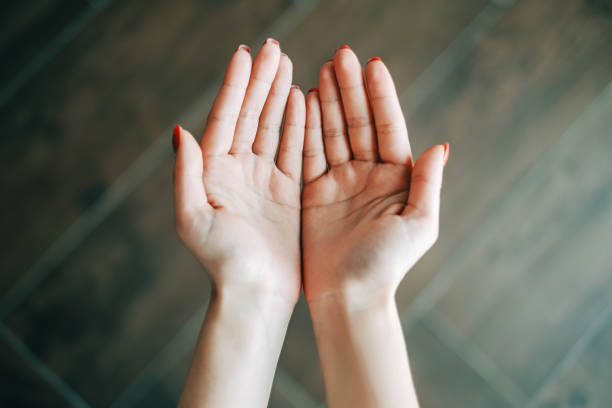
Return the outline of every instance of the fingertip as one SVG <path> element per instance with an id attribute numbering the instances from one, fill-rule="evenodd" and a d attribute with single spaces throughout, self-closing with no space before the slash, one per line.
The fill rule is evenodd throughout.
<path id="1" fill-rule="evenodd" d="M 446 166 L 447 162 L 449 158 L 450 145 L 449 142 L 445 142 L 443 146 L 444 151 L 443 154 L 443 166 Z"/>
<path id="2" fill-rule="evenodd" d="M 242 51 L 246 52 L 250 54 L 251 53 L 251 49 L 249 46 L 242 44 L 239 44 L 235 50 L 235 52 L 239 52 Z"/>
<path id="3" fill-rule="evenodd" d="M 176 154 L 179 148 L 180 144 L 181 129 L 180 125 L 176 124 L 175 124 L 172 135 L 172 144 L 173 152 Z"/>

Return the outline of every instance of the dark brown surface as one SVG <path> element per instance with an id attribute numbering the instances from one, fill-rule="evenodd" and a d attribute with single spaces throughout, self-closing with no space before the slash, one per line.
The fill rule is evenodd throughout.
<path id="1" fill-rule="evenodd" d="M 445 172 L 440 241 L 408 275 L 398 293 L 399 308 L 406 317 L 412 303 L 437 273 L 458 273 L 459 278 L 433 302 L 439 316 L 448 322 L 448 332 L 431 332 L 431 314 L 409 327 L 407 339 L 417 389 L 424 407 L 505 407 L 507 398 L 498 394 L 504 378 L 529 397 L 540 394 L 539 407 L 610 406 L 610 318 L 606 319 L 566 368 L 563 364 L 600 316 L 612 294 L 609 250 L 610 235 L 612 124 L 601 115 L 571 143 L 563 135 L 579 117 L 602 106 L 598 96 L 612 79 L 612 22 L 603 2 L 576 0 L 521 0 L 509 9 L 492 8 L 501 18 L 449 62 L 449 75 L 433 86 L 407 118 L 415 155 L 434 143 L 451 140 L 450 161 Z M 0 111 L 4 126 L 0 147 L 2 199 L 0 221 L 4 233 L 0 243 L 0 295 L 113 183 L 219 77 L 234 47 L 241 42 L 253 45 L 254 38 L 282 31 L 281 45 L 295 63 L 294 81 L 306 89 L 316 85 L 317 68 L 343 43 L 349 43 L 363 62 L 377 54 L 388 64 L 404 102 L 416 100 L 410 91 L 420 76 L 441 68 L 432 64 L 489 3 L 483 0 L 430 2 L 387 0 L 381 2 L 338 0 L 314 3 L 314 8 L 284 28 L 270 25 L 289 7 L 289 1 L 185 1 L 179 2 L 111 3 Z M 181 390 L 196 330 L 184 331 L 208 299 L 208 283 L 202 270 L 174 234 L 171 193 L 171 154 L 121 203 L 4 321 L 39 358 L 93 406 L 107 406 L 120 398 L 130 406 L 174 406 Z M 279 363 L 285 377 L 276 379 L 270 407 L 314 407 L 324 399 L 323 381 L 306 304 L 301 301 L 293 316 Z M 0 375 L 11 379 L 12 390 L 35 389 L 54 406 L 65 405 L 28 366 L 5 347 L 0 357 Z M 26 33 L 35 45 L 40 32 L 28 30 L 30 22 L 44 20 L 58 3 L 49 0 L 29 9 L 19 5 L 0 17 L 5 33 Z M 0 402 L 38 404 L 36 392 L 1 393 Z M 13 63 L 22 68 L 35 48 L 24 48 Z M 474 361 L 474 354 L 499 371 L 499 377 L 483 375 L 482 360 Z"/>
<path id="2" fill-rule="evenodd" d="M 108 220 L 39 287 L 32 294 L 19 309 L 7 319 L 7 323 L 46 364 L 73 385 L 75 389 L 96 406 L 106 406 L 116 397 L 177 332 L 194 313 L 206 303 L 209 289 L 203 272 L 195 260 L 180 243 L 174 231 L 170 189 L 172 171 L 168 160 Z M 88 367 L 88 375 L 83 375 L 83 368 Z M 160 205 L 149 205 L 153 199 Z"/>
<path id="3" fill-rule="evenodd" d="M 604 96 L 568 134 L 561 138 L 550 152 L 542 157 L 523 179 L 509 191 L 504 206 L 495 212 L 493 219 L 460 269 L 461 276 L 439 302 L 438 310 L 522 388 L 526 395 L 533 395 L 555 366 L 582 336 L 610 302 L 612 290 L 612 255 L 609 250 L 612 227 L 612 114 L 612 85 Z"/>
<path id="4" fill-rule="evenodd" d="M 55 406 L 63 406 L 68 403 L 49 385 L 43 381 L 27 362 L 18 357 L 7 342 L 3 340 L 0 343 L 0 379 L 0 406 L 5 407 L 31 407 L 33 408 Z"/>
<path id="5" fill-rule="evenodd" d="M 408 121 L 415 152 L 420 152 L 433 143 L 451 142 L 451 153 L 444 177 L 439 241 L 407 276 L 399 290 L 398 299 L 401 311 L 405 309 L 433 275 L 440 271 L 452 255 L 458 256 L 463 244 L 484 220 L 488 211 L 503 195 L 517 178 L 549 148 L 612 79 L 612 21 L 595 13 L 580 0 L 567 0 L 561 8 L 555 0 L 521 1 L 507 13 L 448 78 Z"/>
<path id="6" fill-rule="evenodd" d="M 208 2 L 185 0 L 179 3 L 158 1 L 142 3 L 113 2 L 48 66 L 15 97 L 7 108 L 0 111 L 4 134 L 0 142 L 0 158 L 3 168 L 0 178 L 3 194 L 0 206 L 0 226 L 11 234 L 3 234 L 0 244 L 0 293 L 5 292 L 9 285 L 85 211 L 142 152 L 221 74 L 228 59 L 236 45 L 254 38 L 286 8 L 288 0 L 274 0 L 255 3 L 244 0 L 224 2 Z M 235 27 L 224 36 L 216 35 L 228 25 Z M 21 227 L 25 219 L 29 228 Z"/>

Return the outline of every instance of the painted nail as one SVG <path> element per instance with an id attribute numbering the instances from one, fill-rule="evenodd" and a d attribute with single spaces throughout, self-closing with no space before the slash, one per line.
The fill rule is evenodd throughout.
<path id="1" fill-rule="evenodd" d="M 307 92 L 311 93 L 309 92 L 317 92 L 320 90 L 317 88 L 312 88 Z"/>
<path id="2" fill-rule="evenodd" d="M 445 166 L 448 160 L 449 156 L 449 152 L 450 146 L 448 142 L 447 142 L 445 143 L 444 144 L 444 151 L 443 160 L 444 166 Z"/>
<path id="3" fill-rule="evenodd" d="M 172 141 L 172 145 L 174 153 L 176 153 L 177 152 L 180 145 L 181 128 L 178 124 L 174 126 Z"/>
<path id="4" fill-rule="evenodd" d="M 236 52 L 241 49 L 247 51 L 245 52 L 251 53 L 251 50 L 249 46 L 242 44 L 238 46 L 235 51 Z"/>
<path id="5" fill-rule="evenodd" d="M 340 48 L 339 46 L 337 50 L 344 49 L 350 49 L 350 48 L 347 44 L 343 44 L 345 45 L 341 45 Z"/>
<path id="6" fill-rule="evenodd" d="M 299 85 L 295 84 L 291 86 L 291 89 L 294 89 L 299 90 L 300 89 Z"/>
<path id="7" fill-rule="evenodd" d="M 376 56 L 371 58 L 366 62 L 369 63 L 373 61 L 382 61 L 380 57 Z"/>
<path id="8" fill-rule="evenodd" d="M 268 38 L 264 41 L 264 45 L 268 43 L 270 43 L 274 44 L 278 46 L 279 44 L 279 42 L 275 39 L 271 38 Z"/>

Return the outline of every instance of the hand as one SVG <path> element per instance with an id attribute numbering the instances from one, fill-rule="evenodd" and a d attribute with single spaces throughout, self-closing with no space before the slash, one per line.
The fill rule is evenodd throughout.
<path id="1" fill-rule="evenodd" d="M 267 40 L 252 64 L 249 47 L 240 46 L 231 59 L 221 88 L 210 113 L 200 146 L 188 131 L 177 126 L 173 140 L 177 151 L 175 170 L 175 202 L 177 231 L 184 242 L 210 274 L 217 291 L 237 289 L 242 293 L 275 295 L 294 305 L 300 292 L 300 178 L 305 110 L 303 93 L 296 87 L 291 87 L 292 65 L 275 40 Z M 284 132 L 281 140 L 280 131 L 284 114 L 285 118 Z M 280 140 L 278 159 L 274 160 Z"/>
<path id="2" fill-rule="evenodd" d="M 341 47 L 336 52 L 333 60 L 322 65 L 319 77 L 319 91 L 308 93 L 303 175 L 304 183 L 302 195 L 302 231 L 304 287 L 307 300 L 311 303 L 328 296 L 348 297 L 366 302 L 376 294 L 392 296 L 404 275 L 436 241 L 438 232 L 439 198 L 443 169 L 448 153 L 448 146 L 435 145 L 424 152 L 413 167 L 407 130 L 391 76 L 382 61 L 376 57 L 369 61 L 365 70 L 365 82 L 357 56 L 347 47 Z"/>

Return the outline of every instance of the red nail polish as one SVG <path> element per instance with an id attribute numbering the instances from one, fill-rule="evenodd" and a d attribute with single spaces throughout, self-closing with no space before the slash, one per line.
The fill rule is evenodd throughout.
<path id="1" fill-rule="evenodd" d="M 307 92 L 311 93 L 309 92 L 317 92 L 320 90 L 317 88 L 312 88 Z"/>
<path id="2" fill-rule="evenodd" d="M 172 141 L 172 145 L 174 153 L 176 153 L 180 145 L 181 128 L 178 124 L 174 126 Z"/>
<path id="3" fill-rule="evenodd" d="M 448 160 L 449 156 L 449 152 L 450 146 L 448 142 L 447 141 L 444 145 L 444 151 L 443 160 L 444 166 L 445 166 Z"/>
<path id="4" fill-rule="evenodd" d="M 339 46 L 337 50 L 344 49 L 350 49 L 350 47 L 348 45 L 344 44 L 345 45 L 341 45 L 340 48 Z"/>
<path id="5" fill-rule="evenodd" d="M 291 86 L 291 89 L 294 89 L 299 90 L 300 89 L 299 85 L 295 84 Z"/>
<path id="6" fill-rule="evenodd" d="M 271 38 L 268 38 L 264 41 L 264 45 L 268 43 L 270 43 L 274 44 L 278 46 L 279 44 L 279 42 L 275 39 Z"/>
<path id="7" fill-rule="evenodd" d="M 235 51 L 236 52 L 241 49 L 247 51 L 245 52 L 251 53 L 251 48 L 246 45 L 242 44 L 238 46 Z"/>
<path id="8" fill-rule="evenodd" d="M 369 63 L 373 61 L 382 61 L 380 57 L 376 56 L 371 58 L 366 62 Z"/>

